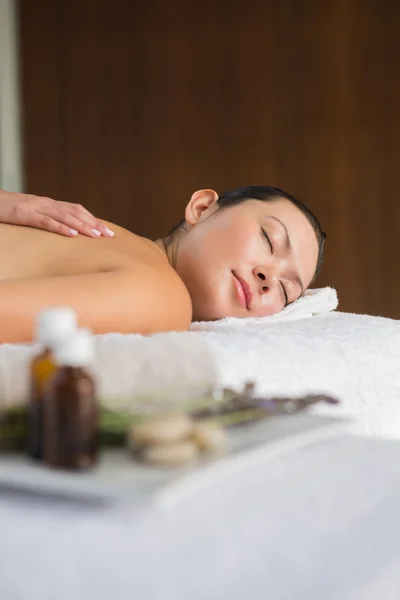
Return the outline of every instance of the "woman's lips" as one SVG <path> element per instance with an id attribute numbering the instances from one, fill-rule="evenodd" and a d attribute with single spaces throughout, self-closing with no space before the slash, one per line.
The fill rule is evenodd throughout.
<path id="1" fill-rule="evenodd" d="M 234 277 L 234 281 L 237 293 L 238 298 L 241 304 L 249 310 L 251 305 L 252 297 L 252 293 L 249 284 L 243 279 L 238 276 L 233 272 Z"/>

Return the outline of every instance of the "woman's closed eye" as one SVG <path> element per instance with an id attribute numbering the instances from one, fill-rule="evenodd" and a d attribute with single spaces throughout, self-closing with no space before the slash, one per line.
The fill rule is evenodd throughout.
<path id="1" fill-rule="evenodd" d="M 271 254 L 272 256 L 274 253 L 274 249 L 271 241 L 270 238 L 267 233 L 263 228 L 261 228 L 262 234 L 269 246 Z M 280 280 L 280 284 L 284 298 L 285 303 L 284 306 L 286 306 L 289 304 L 288 297 L 286 290 L 282 282 Z"/>
<path id="2" fill-rule="evenodd" d="M 271 253 L 272 254 L 274 254 L 273 247 L 270 239 L 266 231 L 262 228 L 261 227 L 261 231 L 263 236 L 269 245 Z"/>

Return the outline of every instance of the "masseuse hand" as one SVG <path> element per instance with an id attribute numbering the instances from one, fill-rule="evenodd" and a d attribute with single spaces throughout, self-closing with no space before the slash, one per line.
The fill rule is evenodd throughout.
<path id="1" fill-rule="evenodd" d="M 42 229 L 70 237 L 75 237 L 79 233 L 94 238 L 102 236 L 112 237 L 113 233 L 99 220 L 81 205 L 72 203 L 54 200 L 50 198 L 18 193 L 2 191 L 0 189 L 0 222 L 10 224 L 28 226 Z"/>

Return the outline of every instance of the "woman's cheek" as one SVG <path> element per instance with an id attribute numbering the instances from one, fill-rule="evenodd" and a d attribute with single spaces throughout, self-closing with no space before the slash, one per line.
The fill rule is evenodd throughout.
<path id="1" fill-rule="evenodd" d="M 258 316 L 269 316 L 275 314 L 279 312 L 284 308 L 284 304 L 277 290 L 273 290 L 265 293 L 262 297 L 262 301 L 259 312 Z"/>
<path id="2" fill-rule="evenodd" d="M 260 264 L 261 258 L 261 251 L 259 241 L 255 236 L 244 235 L 238 236 L 230 243 L 231 253 L 240 261 L 245 264 L 248 264 L 252 268 L 258 264 Z"/>

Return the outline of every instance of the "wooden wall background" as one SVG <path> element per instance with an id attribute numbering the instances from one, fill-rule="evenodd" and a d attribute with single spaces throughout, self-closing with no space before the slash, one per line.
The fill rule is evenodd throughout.
<path id="1" fill-rule="evenodd" d="M 178 220 L 193 190 L 210 186 L 221 192 L 244 184 L 268 184 L 280 186 L 298 196 L 316 212 L 328 234 L 325 268 L 318 285 L 334 285 L 339 292 L 341 310 L 400 317 L 399 237 L 400 233 L 400 81 L 399 55 L 400 4 L 389 0 L 259 0 L 204 0 L 194 3 L 175 0 L 136 2 L 125 0 L 20 0 L 21 71 L 24 106 L 25 173 L 28 191 L 83 204 L 95 213 L 146 236 L 157 237 Z"/>

